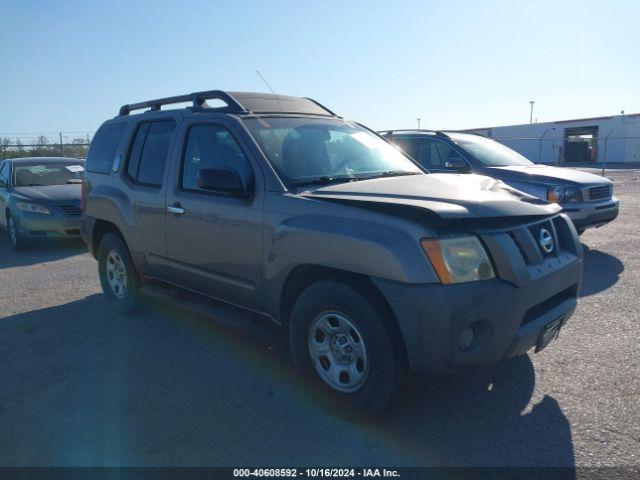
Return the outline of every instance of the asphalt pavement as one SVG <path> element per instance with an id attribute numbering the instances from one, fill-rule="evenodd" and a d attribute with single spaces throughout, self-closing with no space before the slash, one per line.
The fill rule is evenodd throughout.
<path id="1" fill-rule="evenodd" d="M 387 413 L 374 421 L 352 422 L 327 411 L 297 377 L 277 329 L 257 323 L 238 329 L 220 325 L 212 316 L 193 314 L 171 306 L 150 303 L 134 317 L 120 317 L 111 310 L 100 293 L 96 263 L 80 243 L 43 245 L 26 252 L 13 252 L 4 234 L 0 239 L 0 465 L 221 466 L 353 465 L 412 466 L 601 466 L 640 465 L 640 229 L 640 170 L 607 172 L 616 182 L 615 191 L 621 202 L 621 216 L 613 223 L 582 235 L 586 251 L 584 285 L 577 312 L 559 336 L 543 353 L 521 357 L 489 371 L 467 376 L 413 378 L 407 392 L 397 398 Z"/>

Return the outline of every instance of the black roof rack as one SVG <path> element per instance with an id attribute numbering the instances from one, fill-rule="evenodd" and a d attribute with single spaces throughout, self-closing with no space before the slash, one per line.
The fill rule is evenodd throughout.
<path id="1" fill-rule="evenodd" d="M 446 136 L 445 132 L 440 131 L 425 129 L 397 129 L 393 130 L 384 130 L 377 132 L 381 135 L 385 135 L 399 133 L 427 133 L 439 136 Z"/>
<path id="2" fill-rule="evenodd" d="M 328 116 L 337 116 L 336 114 L 313 99 L 307 98 L 260 93 L 240 92 L 228 92 L 217 90 L 211 90 L 176 96 L 123 105 L 119 111 L 119 116 L 127 116 L 131 111 L 148 108 L 152 111 L 158 111 L 164 105 L 188 102 L 192 102 L 192 107 L 187 107 L 194 111 L 209 111 L 214 110 L 220 112 L 243 114 L 264 114 L 273 113 L 304 114 Z M 207 100 L 221 100 L 226 106 L 216 107 L 211 107 L 206 104 Z"/>

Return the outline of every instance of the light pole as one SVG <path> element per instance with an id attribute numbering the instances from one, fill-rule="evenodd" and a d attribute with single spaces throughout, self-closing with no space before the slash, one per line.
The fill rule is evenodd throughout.
<path id="1" fill-rule="evenodd" d="M 533 122 L 533 110 L 535 101 L 529 101 L 530 105 L 530 124 L 534 123 Z"/>
<path id="2" fill-rule="evenodd" d="M 417 127 L 419 131 L 420 129 L 420 125 L 421 119 L 419 116 L 417 119 Z"/>

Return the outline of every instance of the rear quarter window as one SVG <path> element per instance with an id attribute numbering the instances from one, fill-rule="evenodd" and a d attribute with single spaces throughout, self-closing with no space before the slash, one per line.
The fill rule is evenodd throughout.
<path id="1" fill-rule="evenodd" d="M 107 174 L 111 172 L 115 157 L 117 148 L 126 126 L 126 122 L 113 124 L 105 125 L 98 130 L 91 144 L 88 154 L 85 167 L 88 172 Z"/>

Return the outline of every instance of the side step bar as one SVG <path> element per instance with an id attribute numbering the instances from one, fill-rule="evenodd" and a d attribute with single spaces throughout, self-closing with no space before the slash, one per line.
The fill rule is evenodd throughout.
<path id="1" fill-rule="evenodd" d="M 216 322 L 224 326 L 235 328 L 245 328 L 256 323 L 264 323 L 265 319 L 270 320 L 268 317 L 195 293 L 184 290 L 157 282 L 144 282 L 140 289 L 141 294 L 153 300 L 181 308 L 196 314 L 210 317 L 214 317 Z"/>

